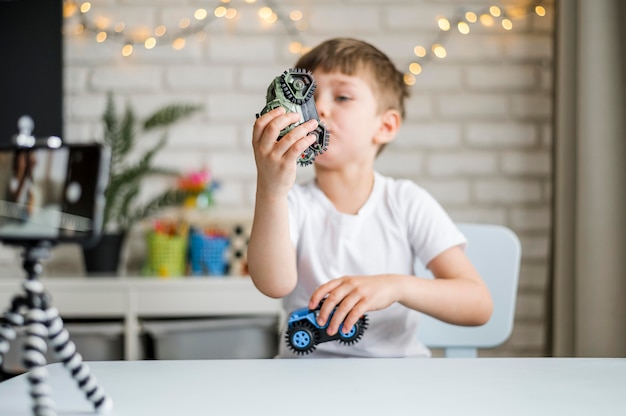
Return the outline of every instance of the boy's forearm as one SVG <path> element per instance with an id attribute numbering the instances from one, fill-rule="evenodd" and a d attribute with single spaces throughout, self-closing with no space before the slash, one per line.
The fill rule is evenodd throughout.
<path id="1" fill-rule="evenodd" d="M 290 236 L 287 198 L 278 199 L 257 195 L 253 224 L 248 247 L 248 265 L 251 277 L 256 287 L 265 295 L 276 298 L 284 297 L 292 291 L 297 281 L 296 260 L 295 251 Z"/>
<path id="2" fill-rule="evenodd" d="M 446 322 L 458 325 L 465 325 L 470 326 L 481 325 L 488 321 L 492 312 L 492 304 L 490 295 L 485 285 L 480 282 L 469 279 L 428 279 L 411 276 L 402 276 L 398 278 L 403 282 L 398 286 L 402 288 L 399 302 L 408 307 L 427 314 Z"/>

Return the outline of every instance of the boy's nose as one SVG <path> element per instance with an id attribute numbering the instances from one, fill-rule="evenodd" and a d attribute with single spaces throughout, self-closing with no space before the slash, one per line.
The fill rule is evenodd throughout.
<path id="1" fill-rule="evenodd" d="M 328 109 L 327 111 L 328 106 L 324 103 L 324 100 L 320 98 L 316 98 L 315 104 L 318 115 L 321 121 L 325 121 L 324 120 L 328 115 Z"/>

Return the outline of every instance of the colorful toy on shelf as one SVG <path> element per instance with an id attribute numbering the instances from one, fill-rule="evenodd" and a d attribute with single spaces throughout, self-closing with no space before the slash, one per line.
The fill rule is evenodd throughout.
<path id="1" fill-rule="evenodd" d="M 211 171 L 208 169 L 201 169 L 203 170 L 193 171 L 179 178 L 178 183 L 178 188 L 189 195 L 184 202 L 184 207 L 195 208 L 207 208 L 214 205 L 213 193 L 218 186 L 218 184 L 213 180 Z"/>
<path id="2" fill-rule="evenodd" d="M 213 227 L 204 230 L 192 229 L 190 236 L 190 257 L 191 275 L 197 275 L 224 276 L 228 271 L 228 260 L 227 258 L 230 241 L 228 233 L 220 228 Z"/>
<path id="3" fill-rule="evenodd" d="M 164 277 L 181 277 L 185 275 L 187 262 L 188 228 L 187 224 L 176 221 L 166 220 L 154 220 L 150 229 L 147 234 L 148 258 L 143 273 L 145 275 Z"/>
<path id="4" fill-rule="evenodd" d="M 315 158 L 326 150 L 329 142 L 329 134 L 324 124 L 320 122 L 313 95 L 316 88 L 316 84 L 311 73 L 303 68 L 292 68 L 275 78 L 269 86 L 266 95 L 266 105 L 260 113 L 255 116 L 258 117 L 276 108 L 282 107 L 288 112 L 296 112 L 301 115 L 300 120 L 292 124 L 280 132 L 279 140 L 295 127 L 309 120 L 314 119 L 318 120 L 318 126 L 312 133 L 318 139 L 303 152 L 297 162 L 301 167 L 311 164 Z"/>
<path id="5" fill-rule="evenodd" d="M 286 340 L 287 344 L 296 354 L 301 355 L 308 354 L 314 351 L 317 344 L 330 341 L 336 340 L 343 344 L 352 345 L 360 340 L 368 324 L 368 320 L 366 315 L 361 316 L 355 325 L 353 325 L 349 332 L 343 334 L 343 323 L 339 328 L 338 332 L 332 336 L 327 334 L 327 328 L 336 310 L 336 307 L 331 313 L 325 325 L 319 325 L 317 319 L 323 300 L 316 308 L 312 310 L 305 307 L 291 312 L 288 319 L 288 327 L 286 333 Z"/>

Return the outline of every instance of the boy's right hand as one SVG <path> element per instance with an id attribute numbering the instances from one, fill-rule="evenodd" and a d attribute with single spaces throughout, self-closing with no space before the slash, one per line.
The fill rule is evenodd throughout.
<path id="1" fill-rule="evenodd" d="M 267 195 L 278 196 L 286 196 L 295 182 L 297 166 L 297 160 L 305 149 L 316 141 L 316 136 L 307 134 L 316 129 L 318 122 L 314 118 L 294 128 L 277 142 L 281 130 L 300 120 L 300 114 L 292 112 L 286 113 L 284 108 L 279 107 L 257 118 L 253 129 L 252 142 L 257 170 L 257 193 L 261 192 Z"/>

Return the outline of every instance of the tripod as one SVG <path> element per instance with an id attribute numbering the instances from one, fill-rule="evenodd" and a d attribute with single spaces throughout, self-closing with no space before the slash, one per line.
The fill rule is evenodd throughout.
<path id="1" fill-rule="evenodd" d="M 46 358 L 45 354 L 49 344 L 59 361 L 61 361 L 84 394 L 98 412 L 109 412 L 113 405 L 112 401 L 92 375 L 88 366 L 83 362 L 82 357 L 71 340 L 57 309 L 52 306 L 50 299 L 38 277 L 42 270 L 41 260 L 49 257 L 51 242 L 38 242 L 25 245 L 23 256 L 23 267 L 28 277 L 22 286 L 25 293 L 16 295 L 4 315 L 4 322 L 0 326 L 0 366 L 4 359 L 4 355 L 9 349 L 9 341 L 16 337 L 15 328 L 26 327 L 26 338 L 23 349 L 22 363 L 28 372 L 27 377 L 33 402 L 33 414 L 37 416 L 56 416 L 55 404 L 51 397 L 51 390 L 47 383 L 48 375 Z"/>

